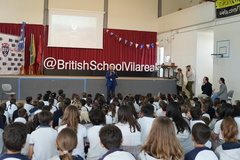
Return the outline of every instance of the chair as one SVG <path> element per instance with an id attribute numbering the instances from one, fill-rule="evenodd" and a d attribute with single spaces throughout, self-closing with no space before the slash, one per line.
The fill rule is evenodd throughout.
<path id="1" fill-rule="evenodd" d="M 229 101 L 232 105 L 232 99 L 234 91 L 235 90 L 229 90 L 228 94 L 227 92 L 228 99 L 227 97 L 227 103 Z"/>
<path id="2" fill-rule="evenodd" d="M 15 92 L 11 92 L 12 88 L 11 84 L 2 84 L 2 95 L 1 100 L 3 100 L 3 96 L 4 94 L 7 95 L 15 95 Z"/>

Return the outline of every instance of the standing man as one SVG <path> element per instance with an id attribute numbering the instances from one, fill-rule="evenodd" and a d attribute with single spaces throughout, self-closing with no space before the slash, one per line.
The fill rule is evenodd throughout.
<path id="1" fill-rule="evenodd" d="M 114 71 L 114 67 L 115 66 L 111 65 L 110 64 L 109 69 L 106 73 L 106 77 L 107 81 L 106 83 L 107 89 L 107 100 L 111 91 L 111 93 L 114 93 L 115 92 L 115 88 L 117 85 L 116 77 L 117 79 L 118 77 L 118 75 L 116 71 Z"/>
<path id="2" fill-rule="evenodd" d="M 202 99 L 201 98 L 211 97 L 212 93 L 212 85 L 209 81 L 209 78 L 208 77 L 204 77 L 203 80 L 202 87 L 201 85 L 202 92 L 203 93 L 199 95 L 198 98 Z"/>
<path id="3" fill-rule="evenodd" d="M 190 94 L 190 99 L 192 99 L 194 94 L 192 90 L 192 86 L 195 80 L 195 76 L 193 71 L 191 67 L 191 65 L 187 65 L 186 67 L 187 71 L 186 72 L 186 76 L 188 81 L 186 87 L 187 91 L 188 90 Z"/>

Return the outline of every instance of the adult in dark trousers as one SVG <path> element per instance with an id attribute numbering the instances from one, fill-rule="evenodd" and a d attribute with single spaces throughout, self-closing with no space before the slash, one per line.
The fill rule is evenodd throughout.
<path id="1" fill-rule="evenodd" d="M 110 64 L 109 69 L 106 73 L 106 77 L 107 81 L 106 83 L 107 89 L 107 99 L 109 99 L 109 95 L 110 93 L 114 93 L 115 92 L 115 88 L 117 85 L 116 77 L 117 78 L 118 78 L 118 74 L 117 73 L 114 69 L 114 67 L 115 66 L 111 65 Z"/>

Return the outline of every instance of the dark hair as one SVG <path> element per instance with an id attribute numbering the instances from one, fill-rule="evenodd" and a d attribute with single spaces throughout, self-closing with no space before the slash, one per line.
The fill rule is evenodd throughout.
<path id="1" fill-rule="evenodd" d="M 90 98 L 86 98 L 86 102 L 88 105 L 92 104 L 92 99 Z"/>
<path id="2" fill-rule="evenodd" d="M 194 102 L 198 102 L 198 97 L 194 97 L 193 100 Z"/>
<path id="3" fill-rule="evenodd" d="M 27 129 L 27 133 L 30 134 L 35 130 L 35 126 L 33 122 L 27 122 L 26 125 Z"/>
<path id="4" fill-rule="evenodd" d="M 88 99 L 89 98 L 92 98 L 92 94 L 87 94 Z"/>
<path id="5" fill-rule="evenodd" d="M 83 106 L 86 104 L 86 100 L 82 99 L 81 98 L 80 102 L 82 105 Z"/>
<path id="6" fill-rule="evenodd" d="M 40 93 L 38 94 L 37 95 L 37 100 L 41 100 L 42 96 L 42 94 Z"/>
<path id="7" fill-rule="evenodd" d="M 235 107 L 234 105 L 234 111 L 235 109 L 234 114 L 235 112 L 234 116 L 240 116 L 240 105 L 236 105 Z M 240 131 L 239 130 L 239 132 L 240 132 Z"/>
<path id="8" fill-rule="evenodd" d="M 71 104 L 71 100 L 68 98 L 64 98 L 63 102 L 67 105 L 66 106 L 70 105 Z"/>
<path id="9" fill-rule="evenodd" d="M 19 117 L 23 117 L 26 116 L 27 111 L 25 110 L 27 109 L 22 108 L 18 110 L 18 115 Z"/>
<path id="10" fill-rule="evenodd" d="M 147 96 L 145 97 L 151 98 L 152 97 L 152 93 L 147 93 Z"/>
<path id="11" fill-rule="evenodd" d="M 54 99 L 53 98 L 49 98 L 48 100 L 50 108 L 51 109 L 54 104 Z"/>
<path id="12" fill-rule="evenodd" d="M 225 79 L 221 77 L 220 80 L 221 80 L 224 85 L 225 83 Z"/>
<path id="13" fill-rule="evenodd" d="M 37 107 L 40 109 L 42 109 L 44 105 L 44 102 L 41 101 L 37 103 Z"/>
<path id="14" fill-rule="evenodd" d="M 35 114 L 33 118 L 33 123 L 35 128 L 37 128 L 40 124 L 38 117 L 38 114 Z"/>
<path id="15" fill-rule="evenodd" d="M 26 102 L 29 103 L 32 101 L 32 96 L 29 96 L 25 98 Z"/>
<path id="16" fill-rule="evenodd" d="M 27 129 L 25 124 L 18 122 L 14 122 L 14 123 L 7 125 L 4 130 L 3 135 L 3 141 L 7 149 L 13 152 L 17 152 L 21 151 L 22 148 L 26 141 L 27 133 Z"/>
<path id="17" fill-rule="evenodd" d="M 97 109 L 93 109 L 95 110 L 91 110 L 89 113 L 89 117 L 92 124 L 95 125 L 105 124 L 105 115 L 104 114 L 101 110 Z"/>
<path id="18" fill-rule="evenodd" d="M 38 118 L 41 125 L 49 125 L 49 123 L 53 120 L 53 116 L 51 112 L 47 111 L 43 111 L 39 113 L 38 114 Z"/>
<path id="19" fill-rule="evenodd" d="M 63 90 L 61 89 L 59 89 L 58 92 L 59 95 L 63 94 Z"/>
<path id="20" fill-rule="evenodd" d="M 47 105 L 46 105 L 42 107 L 42 111 L 50 111 L 51 110 L 51 106 Z"/>
<path id="21" fill-rule="evenodd" d="M 111 103 L 109 106 L 109 111 L 113 112 L 112 113 L 112 117 L 115 117 L 116 111 L 116 104 L 115 103 Z"/>
<path id="22" fill-rule="evenodd" d="M 51 97 L 55 99 L 56 97 L 56 93 L 54 91 L 51 95 Z"/>
<path id="23" fill-rule="evenodd" d="M 209 82 L 209 78 L 205 76 L 204 78 L 205 78 L 207 82 Z"/>
<path id="24" fill-rule="evenodd" d="M 133 102 L 129 102 L 128 101 L 127 106 L 130 107 L 132 113 L 135 119 L 138 119 L 138 113 L 137 113 L 134 105 Z"/>
<path id="25" fill-rule="evenodd" d="M 177 130 L 177 133 L 181 132 L 182 133 L 185 131 L 183 130 L 188 130 L 190 133 L 190 129 L 188 124 L 184 119 L 181 114 L 180 107 L 178 103 L 176 102 L 171 102 L 168 106 L 166 111 L 166 115 L 167 117 L 171 117 L 176 126 Z"/>
<path id="26" fill-rule="evenodd" d="M 201 106 L 201 109 L 205 112 L 207 112 L 209 109 L 209 105 L 205 104 Z"/>
<path id="27" fill-rule="evenodd" d="M 136 94 L 134 97 L 135 101 L 138 103 L 139 103 L 139 99 L 141 95 L 140 94 Z"/>
<path id="28" fill-rule="evenodd" d="M 176 100 L 177 99 L 177 95 L 175 94 L 173 94 L 171 95 L 173 100 Z"/>
<path id="29" fill-rule="evenodd" d="M 107 125 L 101 128 L 100 132 L 99 133 L 100 140 L 101 142 L 107 150 L 111 150 L 113 149 L 120 148 L 122 141 L 122 133 L 120 129 L 114 125 L 112 124 L 108 124 L 110 125 Z"/>
<path id="30" fill-rule="evenodd" d="M 150 104 L 147 104 L 141 107 L 141 113 L 145 116 L 153 116 L 154 111 L 154 107 Z"/>
<path id="31" fill-rule="evenodd" d="M 43 101 L 48 101 L 49 97 L 48 93 L 47 95 L 46 93 L 43 97 Z"/>
<path id="32" fill-rule="evenodd" d="M 217 104 L 221 104 L 221 102 L 220 97 L 219 99 L 218 97 L 214 99 L 213 104 L 215 106 L 219 105 Z"/>
<path id="33" fill-rule="evenodd" d="M 130 127 L 130 132 L 140 131 L 140 126 L 136 120 L 135 120 L 131 111 L 130 107 L 129 107 L 126 105 L 121 105 L 118 110 L 118 122 L 125 123 L 129 123 Z"/>
<path id="34" fill-rule="evenodd" d="M 205 144 L 209 139 L 211 135 L 211 131 L 209 127 L 210 126 L 205 125 L 207 124 L 199 123 L 197 123 L 193 126 L 192 131 L 192 135 L 194 139 L 194 141 L 198 144 Z"/>
<path id="35" fill-rule="evenodd" d="M 110 94 L 109 92 L 109 98 L 115 98 L 115 93 L 111 92 Z"/>
<path id="36" fill-rule="evenodd" d="M 117 93 L 117 96 L 119 100 L 123 100 L 123 95 L 121 93 Z"/>
<path id="37" fill-rule="evenodd" d="M 233 116 L 234 112 L 234 108 L 231 104 L 227 103 L 223 104 L 222 105 L 222 106 L 220 110 L 219 116 L 219 120 L 222 119 L 224 119 L 229 116 Z"/>
<path id="38" fill-rule="evenodd" d="M 192 118 L 200 118 L 201 114 L 201 109 L 200 108 L 195 106 L 196 107 L 192 107 L 190 110 L 190 115 L 191 113 Z"/>
<path id="39" fill-rule="evenodd" d="M 167 107 L 167 103 L 166 105 L 165 101 L 161 100 L 159 103 L 159 106 L 163 109 L 161 110 L 166 111 Z"/>
<path id="40" fill-rule="evenodd" d="M 148 101 L 151 105 L 152 103 L 153 105 L 154 99 L 153 97 L 149 97 L 148 100 Z"/>

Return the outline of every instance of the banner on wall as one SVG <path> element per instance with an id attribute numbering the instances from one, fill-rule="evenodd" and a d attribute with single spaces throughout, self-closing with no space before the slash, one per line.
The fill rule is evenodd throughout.
<path id="1" fill-rule="evenodd" d="M 18 45 L 21 37 L 12 35 L 4 34 L 0 33 L 0 74 L 8 75 L 12 75 L 19 74 L 20 67 L 23 65 L 24 65 L 24 49 L 20 51 L 18 51 Z"/>
<path id="2" fill-rule="evenodd" d="M 79 62 L 74 60 L 66 61 L 62 59 L 56 59 L 53 57 L 49 57 L 45 59 L 43 63 L 44 68 L 49 70 L 53 69 L 64 70 L 99 70 L 99 71 L 103 70 L 107 70 L 109 69 L 109 65 L 113 65 L 115 70 L 118 71 L 137 71 L 137 72 L 141 71 L 152 72 L 156 70 L 156 65 L 138 64 L 135 62 L 122 62 L 117 64 L 111 63 L 107 63 L 106 61 L 100 62 L 95 61 L 97 60 L 91 60 L 90 62 L 86 62 L 84 59 L 82 62 Z"/>
<path id="3" fill-rule="evenodd" d="M 222 18 L 230 16 L 236 15 L 240 13 L 240 0 L 217 0 L 216 3 L 216 17 L 218 18 Z"/>

